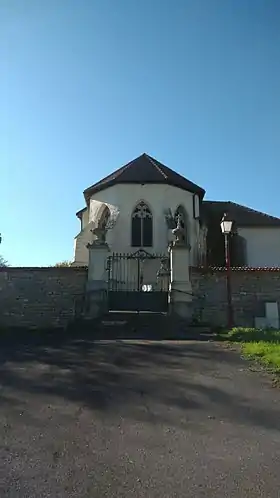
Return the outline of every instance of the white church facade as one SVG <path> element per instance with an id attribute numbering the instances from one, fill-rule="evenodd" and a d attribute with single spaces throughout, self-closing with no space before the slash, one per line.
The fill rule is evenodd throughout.
<path id="1" fill-rule="evenodd" d="M 224 241 L 219 224 L 225 211 L 232 220 L 234 228 L 230 242 L 231 266 L 264 267 L 280 267 L 280 219 L 231 202 L 213 201 L 204 200 L 205 190 L 156 160 L 147 154 L 143 154 L 84 191 L 86 206 L 76 214 L 81 224 L 81 229 L 75 240 L 75 248 L 73 265 L 78 266 L 88 265 L 89 259 L 88 243 L 94 242 L 98 233 L 98 228 L 105 229 L 108 248 L 110 253 L 129 254 L 141 249 L 149 253 L 168 254 L 168 249 L 175 237 L 171 230 L 175 228 L 179 215 L 184 233 L 184 242 L 189 250 L 189 266 L 224 266 Z"/>

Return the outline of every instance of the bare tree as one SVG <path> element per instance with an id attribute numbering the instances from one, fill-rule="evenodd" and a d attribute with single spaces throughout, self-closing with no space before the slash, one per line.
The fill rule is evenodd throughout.
<path id="1" fill-rule="evenodd" d="M 8 262 L 4 259 L 4 257 L 0 255 L 0 267 L 4 267 L 8 266 Z M 2 241 L 2 236 L 0 232 L 0 245 Z"/>
<path id="2" fill-rule="evenodd" d="M 4 267 L 8 266 L 8 262 L 3 258 L 4 257 L 0 255 L 0 267 Z"/>
<path id="3" fill-rule="evenodd" d="M 70 267 L 72 263 L 71 261 L 64 260 L 66 261 L 59 262 L 54 265 L 56 267 Z"/>

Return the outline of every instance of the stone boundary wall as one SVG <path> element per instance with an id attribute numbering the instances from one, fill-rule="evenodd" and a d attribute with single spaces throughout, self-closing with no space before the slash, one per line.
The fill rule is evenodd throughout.
<path id="1" fill-rule="evenodd" d="M 74 319 L 76 314 L 81 313 L 87 289 L 87 267 L 73 267 L 19 268 L 9 267 L 0 269 L 0 327 L 64 327 Z M 253 326 L 255 316 L 264 316 L 265 312 L 264 306 L 265 302 L 277 302 L 280 310 L 280 268 L 235 268 L 231 270 L 232 294 L 235 324 L 241 326 Z M 191 268 L 190 275 L 192 283 L 194 317 L 199 321 L 224 327 L 227 323 L 227 301 L 226 272 L 225 268 Z"/>
<path id="2" fill-rule="evenodd" d="M 48 327 L 64 327 L 74 319 L 77 303 L 80 303 L 85 294 L 87 279 L 87 267 L 62 267 L 30 268 L 2 267 L 0 270 L 0 327 Z"/>
<path id="3" fill-rule="evenodd" d="M 265 302 L 278 302 L 279 313 L 280 315 L 280 268 L 244 268 L 231 268 L 232 299 L 234 318 L 234 324 L 238 326 L 254 326 L 254 317 L 265 316 Z M 194 307 L 194 314 L 198 320 L 219 326 L 223 326 L 227 324 L 227 290 L 226 283 L 227 273 L 225 268 L 192 268 L 190 272 L 194 297 L 193 303 Z"/>

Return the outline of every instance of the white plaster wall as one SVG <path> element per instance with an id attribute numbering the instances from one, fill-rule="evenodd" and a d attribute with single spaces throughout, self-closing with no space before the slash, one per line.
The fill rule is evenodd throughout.
<path id="1" fill-rule="evenodd" d="M 280 267 L 280 228 L 264 228 L 260 227 L 258 228 L 239 228 L 238 231 L 239 235 L 243 237 L 246 241 L 247 249 L 247 265 L 251 267 Z"/>
<path id="2" fill-rule="evenodd" d="M 137 250 L 131 247 L 131 214 L 138 201 L 143 200 L 147 202 L 151 209 L 153 214 L 153 237 L 154 247 L 147 250 L 159 253 L 163 253 L 167 252 L 168 238 L 168 232 L 164 216 L 164 210 L 170 207 L 173 213 L 180 204 L 184 206 L 189 218 L 190 238 L 191 248 L 190 263 L 195 265 L 195 260 L 197 256 L 197 243 L 199 232 L 199 222 L 193 218 L 193 194 L 172 186 L 148 184 L 141 185 L 137 184 L 120 184 L 111 187 L 94 195 L 93 199 L 115 207 L 119 212 L 116 225 L 113 229 L 108 231 L 107 238 L 108 245 L 113 252 L 125 253 Z M 89 221 L 93 221 L 91 210 L 89 213 Z"/>
<path id="3" fill-rule="evenodd" d="M 91 223 L 88 223 L 75 238 L 74 241 L 74 260 L 73 264 L 78 266 L 79 265 L 88 265 L 89 257 L 89 252 L 86 246 L 90 242 L 92 242 L 93 236 L 91 232 L 89 231 L 95 226 Z"/>
<path id="4" fill-rule="evenodd" d="M 81 228 L 82 230 L 85 226 L 86 227 L 89 222 L 89 211 L 87 208 L 82 214 L 81 224 Z"/>

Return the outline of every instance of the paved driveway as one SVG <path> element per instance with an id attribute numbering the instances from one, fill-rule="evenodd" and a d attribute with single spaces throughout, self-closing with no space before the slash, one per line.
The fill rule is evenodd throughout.
<path id="1" fill-rule="evenodd" d="M 0 352 L 0 425 L 0 496 L 17 498 L 72 497 L 147 497 L 151 498 L 194 497 L 221 498 L 278 497 L 280 488 L 280 390 L 272 388 L 270 380 L 262 374 L 250 371 L 247 363 L 241 361 L 237 355 L 212 343 L 130 343 L 124 342 L 96 343 L 86 340 L 61 342 L 50 339 L 32 346 L 2 345 Z"/>

